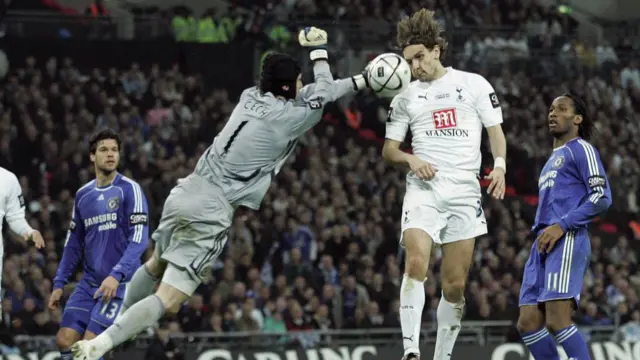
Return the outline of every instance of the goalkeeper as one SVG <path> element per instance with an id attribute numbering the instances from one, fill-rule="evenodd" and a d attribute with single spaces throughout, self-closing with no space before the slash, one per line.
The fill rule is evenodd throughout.
<path id="1" fill-rule="evenodd" d="M 224 248 L 235 209 L 241 205 L 257 210 L 271 183 L 272 177 L 277 174 L 295 148 L 298 138 L 320 121 L 325 104 L 367 86 L 366 77 L 361 74 L 347 79 L 333 80 L 328 62 L 327 35 L 324 30 L 312 27 L 300 31 L 299 44 L 309 50 L 310 59 L 314 62 L 315 83 L 302 88 L 299 64 L 291 57 L 281 54 L 271 54 L 264 61 L 259 86 L 244 91 L 228 122 L 199 160 L 193 173 L 178 183 L 165 202 L 159 227 L 152 236 L 155 243 L 155 253 L 133 276 L 127 290 L 120 315 L 113 325 L 92 340 L 78 342 L 71 348 L 76 360 L 97 360 L 109 351 L 154 324 L 166 314 L 176 313 L 181 305 L 192 295 L 208 274 L 213 263 Z M 153 290 L 159 281 L 158 289 L 153 295 Z"/>

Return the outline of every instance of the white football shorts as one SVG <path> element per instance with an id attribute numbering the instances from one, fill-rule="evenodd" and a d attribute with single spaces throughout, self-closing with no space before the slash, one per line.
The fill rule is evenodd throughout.
<path id="1" fill-rule="evenodd" d="M 403 208 L 401 228 L 403 235 L 405 230 L 414 228 L 421 229 L 431 236 L 435 243 L 443 244 L 475 238 L 487 233 L 486 219 L 481 205 L 481 187 L 476 174 L 466 171 L 444 172 L 440 170 L 432 180 L 426 181 L 420 180 L 411 173 L 407 177 L 407 187 L 403 203 Z M 401 234 L 400 244 L 403 245 Z"/>

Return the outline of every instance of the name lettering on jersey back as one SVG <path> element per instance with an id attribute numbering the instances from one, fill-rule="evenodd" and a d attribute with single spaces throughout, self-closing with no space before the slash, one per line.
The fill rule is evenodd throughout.
<path id="1" fill-rule="evenodd" d="M 91 217 L 84 219 L 84 224 L 86 229 L 92 226 L 98 225 L 98 231 L 105 231 L 115 229 L 117 228 L 117 213 L 112 213 L 102 214 Z"/>
<path id="2" fill-rule="evenodd" d="M 539 178 L 539 190 L 541 190 L 552 187 L 555 185 L 555 180 L 557 177 L 558 173 L 559 172 L 555 170 L 551 170 L 546 173 Z"/>
<path id="3" fill-rule="evenodd" d="M 267 112 L 267 107 L 263 105 L 260 103 L 250 100 L 249 100 L 245 102 L 243 106 L 245 110 L 253 112 L 262 117 L 266 116 Z"/>
<path id="4" fill-rule="evenodd" d="M 458 121 L 455 107 L 435 111 L 432 113 L 435 130 L 426 130 L 426 135 L 432 137 L 469 137 L 469 131 L 464 129 L 457 129 Z"/>

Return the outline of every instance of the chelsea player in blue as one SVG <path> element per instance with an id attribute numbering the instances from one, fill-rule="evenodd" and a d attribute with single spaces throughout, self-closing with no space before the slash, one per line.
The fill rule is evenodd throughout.
<path id="1" fill-rule="evenodd" d="M 148 207 L 146 198 L 139 184 L 117 172 L 119 162 L 120 138 L 116 132 L 108 129 L 94 134 L 90 140 L 90 158 L 94 165 L 96 178 L 79 189 L 76 193 L 72 217 L 63 253 L 53 285 L 54 289 L 50 297 L 49 307 L 53 309 L 58 308 L 64 287 L 72 278 L 79 264 L 83 263 L 83 276 L 66 303 L 59 331 L 56 338 L 58 347 L 61 353 L 61 360 L 73 359 L 70 349 L 73 344 L 83 338 L 90 339 L 94 338 L 112 324 L 119 311 L 124 294 L 125 284 L 141 264 L 141 258 L 148 242 Z"/>
<path id="2" fill-rule="evenodd" d="M 554 100 L 549 110 L 548 121 L 549 129 L 554 138 L 554 151 L 542 169 L 539 181 L 539 202 L 533 230 L 538 235 L 525 268 L 519 302 L 520 308 L 518 327 L 524 342 L 536 360 L 560 360 L 555 340 L 561 345 L 569 358 L 576 360 L 589 360 L 590 356 L 586 342 L 572 321 L 572 313 L 578 303 L 583 283 L 583 278 L 589 264 L 591 246 L 587 228 L 592 219 L 607 210 L 612 202 L 608 180 L 598 152 L 588 141 L 592 131 L 593 123 L 582 100 L 571 94 L 564 94 Z"/>

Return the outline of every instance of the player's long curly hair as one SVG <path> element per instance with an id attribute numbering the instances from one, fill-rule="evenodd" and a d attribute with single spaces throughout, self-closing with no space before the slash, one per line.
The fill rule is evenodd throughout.
<path id="1" fill-rule="evenodd" d="M 427 49 L 431 50 L 437 45 L 440 49 L 440 60 L 444 61 L 448 43 L 441 35 L 442 31 L 433 11 L 423 8 L 415 13 L 410 17 L 405 18 L 397 23 L 397 42 L 399 47 L 404 48 L 410 45 L 423 44 Z"/>
<path id="2" fill-rule="evenodd" d="M 594 130 L 594 124 L 593 119 L 590 114 L 585 102 L 578 96 L 571 93 L 566 93 L 560 96 L 566 97 L 572 100 L 574 107 L 574 113 L 577 115 L 581 115 L 583 119 L 578 129 L 578 135 L 584 139 L 589 140 L 593 136 Z"/>

